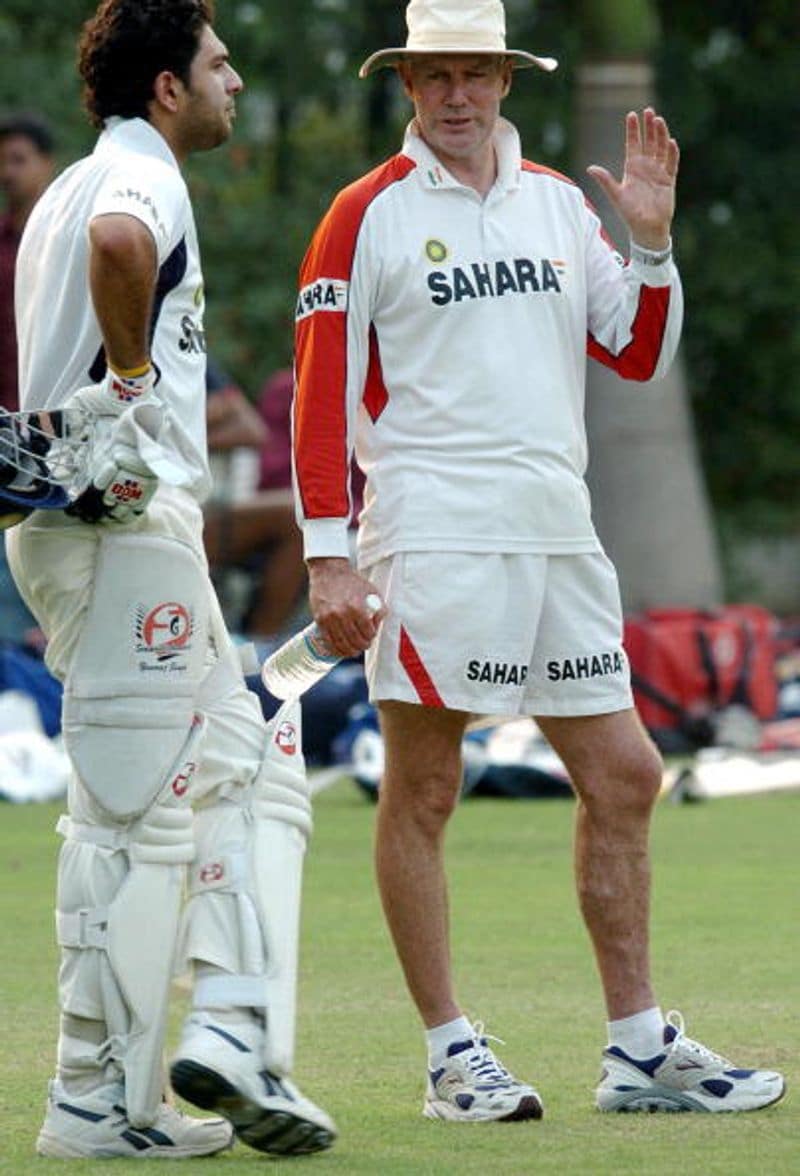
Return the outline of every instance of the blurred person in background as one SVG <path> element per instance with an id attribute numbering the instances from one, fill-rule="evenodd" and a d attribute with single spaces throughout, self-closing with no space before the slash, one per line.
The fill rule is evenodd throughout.
<path id="1" fill-rule="evenodd" d="M 252 590 L 240 624 L 243 633 L 255 639 L 279 640 L 292 628 L 301 628 L 307 619 L 303 596 L 308 581 L 303 555 L 302 535 L 296 520 L 292 487 L 291 409 L 294 387 L 293 370 L 287 367 L 276 370 L 265 382 L 255 407 L 264 431 L 264 438 L 259 447 L 258 473 L 254 490 L 236 501 L 213 501 L 206 510 L 205 543 L 212 569 L 233 565 L 247 568 L 252 580 Z M 352 508 L 350 524 L 353 540 L 363 499 L 363 475 L 354 460 L 351 474 Z"/>
<path id="2" fill-rule="evenodd" d="M 3 210 L 0 214 L 0 407 L 14 412 L 18 408 L 16 331 L 14 316 L 14 275 L 18 246 L 26 222 L 34 205 L 53 177 L 55 140 L 49 124 L 37 113 L 19 112 L 0 118 L 0 191 L 3 197 Z M 19 595 L 8 568 L 4 543 L 0 539 L 0 639 L 42 649 L 45 637 Z"/>
<path id="3" fill-rule="evenodd" d="M 0 406 L 14 412 L 18 407 L 17 380 L 17 352 L 14 313 L 14 274 L 17 251 L 24 227 L 36 202 L 51 180 L 54 172 L 54 137 L 48 123 L 39 115 L 31 113 L 17 113 L 0 119 L 0 191 L 3 197 L 4 210 L 0 215 Z"/>
<path id="4" fill-rule="evenodd" d="M 306 578 L 300 533 L 295 519 L 291 489 L 291 448 L 289 426 L 292 381 L 291 370 L 278 372 L 268 380 L 256 406 L 217 364 L 209 357 L 207 417 L 209 451 L 215 461 L 214 494 L 204 507 L 204 542 L 211 569 L 230 627 L 255 640 L 277 638 L 287 629 L 302 599 Z M 229 592 L 226 573 L 234 568 L 245 586 Z M 245 486 L 240 485 L 241 449 L 252 450 L 253 462 L 244 463 Z"/>
<path id="5" fill-rule="evenodd" d="M 457 1001 L 452 978 L 444 849 L 447 822 L 459 798 L 462 738 L 471 715 L 532 715 L 570 774 L 578 798 L 574 859 L 578 895 L 604 990 L 609 1033 L 595 1102 L 600 1110 L 745 1111 L 775 1103 L 785 1090 L 780 1073 L 738 1068 L 685 1035 L 681 1016 L 662 1015 L 650 981 L 648 829 L 662 779 L 662 764 L 633 707 L 616 574 L 595 533 L 584 476 L 587 458 L 584 407 L 586 352 L 627 378 L 646 382 L 666 372 L 679 345 L 683 300 L 670 239 L 679 151 L 663 118 L 650 108 L 626 115 L 623 179 L 598 166 L 589 168 L 630 230 L 630 261 L 623 262 L 579 188 L 565 177 L 523 158 L 518 132 L 499 112 L 519 67 L 556 68 L 553 60 L 507 48 L 501 0 L 411 0 L 406 46 L 373 53 L 360 72 L 394 64 L 415 111 L 400 153 L 339 193 L 314 235 L 301 269 L 297 324 L 294 454 L 313 615 L 334 653 L 351 656 L 365 649 L 370 695 L 379 708 L 386 760 L 377 813 L 376 866 L 383 907 L 410 991 L 426 1030 L 428 1065 L 425 1115 L 455 1121 L 539 1119 L 544 1111 L 538 1091 L 508 1072 Z M 367 478 L 355 569 L 349 551 L 349 458 L 354 446 Z M 380 593 L 386 608 L 372 618 L 364 605 L 369 592 Z M 474 887 L 493 864 L 476 849 Z M 508 902 L 534 901 L 519 882 Z"/>
<path id="6" fill-rule="evenodd" d="M 277 639 L 285 633 L 302 603 L 307 580 L 302 550 L 302 537 L 295 518 L 291 478 L 291 409 L 293 378 L 290 367 L 276 370 L 267 380 L 252 411 L 256 413 L 263 433 L 259 446 L 256 479 L 252 491 L 230 502 L 222 496 L 206 507 L 204 539 L 212 572 L 231 566 L 246 569 L 250 587 L 238 628 L 253 639 Z"/>
<path id="7" fill-rule="evenodd" d="M 229 1148 L 234 1135 L 258 1151 L 288 1156 L 328 1148 L 336 1135 L 333 1122 L 292 1083 L 302 862 L 312 823 L 309 790 L 300 755 L 291 760 L 283 749 L 297 725 L 268 730 L 225 626 L 208 573 L 202 542 L 202 502 L 211 488 L 206 435 L 206 357 L 203 277 L 193 212 L 182 170 L 190 155 L 218 147 L 231 136 L 242 82 L 213 26 L 211 0 L 102 0 L 79 36 L 79 66 L 87 111 L 100 136 L 93 152 L 66 169 L 43 194 L 26 224 L 17 259 L 16 300 L 21 410 L 62 410 L 74 429 L 81 420 L 89 483 L 66 509 L 34 510 L 6 532 L 10 566 L 17 584 L 48 637 L 46 664 L 64 686 L 62 731 L 72 770 L 58 866 L 56 925 L 60 953 L 58 1050 L 37 1152 L 54 1158 L 200 1157 Z M 174 966 L 192 974 L 192 1004 L 171 1069 L 172 1087 L 182 1098 L 224 1117 L 195 1119 L 164 1100 L 163 1052 Z"/>
<path id="8" fill-rule="evenodd" d="M 209 353 L 207 359 L 206 381 L 207 399 L 206 410 L 207 442 L 210 453 L 227 453 L 238 448 L 260 450 L 267 440 L 268 431 L 257 410 L 241 388 Z"/>

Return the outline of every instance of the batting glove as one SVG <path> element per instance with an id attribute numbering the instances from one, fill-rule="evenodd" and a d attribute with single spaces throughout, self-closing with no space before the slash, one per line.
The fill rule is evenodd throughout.
<path id="1" fill-rule="evenodd" d="M 67 409 L 77 409 L 90 418 L 118 416 L 132 406 L 150 401 L 153 397 L 153 391 L 158 380 L 158 372 L 150 363 L 146 367 L 132 372 L 118 373 L 109 367 L 103 380 L 96 384 L 80 388 L 69 397 L 64 406 Z"/>
<path id="2" fill-rule="evenodd" d="M 93 523 L 108 521 L 119 523 L 128 523 L 145 512 L 158 487 L 158 478 L 145 464 L 134 448 L 118 442 L 97 459 L 94 469 L 89 470 L 91 483 L 67 509 L 66 513 L 77 516 L 84 522 Z"/>

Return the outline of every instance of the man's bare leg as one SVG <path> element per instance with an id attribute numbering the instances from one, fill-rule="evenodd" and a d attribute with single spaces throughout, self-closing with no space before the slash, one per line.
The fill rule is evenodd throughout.
<path id="1" fill-rule="evenodd" d="M 604 715 L 567 718 L 536 718 L 539 726 L 566 766 L 578 796 L 575 841 L 575 874 L 580 907 L 594 947 L 610 1021 L 630 1016 L 656 1005 L 650 981 L 649 954 L 649 907 L 650 885 L 649 840 L 650 816 L 661 785 L 662 774 L 661 759 L 633 710 Z"/>
<path id="2" fill-rule="evenodd" d="M 444 864 L 445 826 L 458 800 L 461 781 L 461 742 L 468 714 L 398 702 L 379 703 L 386 764 L 379 796 L 376 836 L 376 869 L 385 916 L 411 993 L 426 1028 L 444 1024 L 461 1015 L 453 990 L 450 961 L 447 888 Z"/>

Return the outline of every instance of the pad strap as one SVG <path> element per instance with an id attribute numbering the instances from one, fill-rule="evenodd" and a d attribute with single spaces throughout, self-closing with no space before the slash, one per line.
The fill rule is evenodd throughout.
<path id="1" fill-rule="evenodd" d="M 107 933 L 109 910 L 106 905 L 92 908 L 82 908 L 74 912 L 55 911 L 57 944 L 62 947 L 81 949 L 94 948 L 105 949 L 107 942 Z"/>
<path id="2" fill-rule="evenodd" d="M 263 975 L 228 974 L 202 976 L 195 982 L 193 1001 L 194 1007 L 205 1009 L 209 1008 L 224 1009 L 239 1007 L 261 1008 L 266 1006 L 266 992 Z"/>
<path id="3" fill-rule="evenodd" d="M 128 850 L 130 838 L 128 830 L 116 830 L 105 827 L 91 825 L 74 820 L 66 814 L 62 814 L 59 818 L 56 825 L 56 832 L 66 839 L 92 844 L 102 848 L 113 850 Z"/>
<path id="4" fill-rule="evenodd" d="M 192 809 L 157 805 L 143 818 L 126 830 L 117 830 L 76 821 L 65 814 L 57 821 L 56 831 L 65 838 L 91 844 L 114 851 L 127 851 L 131 860 L 159 864 L 185 864 L 193 861 Z"/>

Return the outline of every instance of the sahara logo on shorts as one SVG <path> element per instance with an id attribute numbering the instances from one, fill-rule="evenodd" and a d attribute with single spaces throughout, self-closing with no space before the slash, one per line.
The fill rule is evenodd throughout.
<path id="1" fill-rule="evenodd" d="M 474 681 L 496 685 L 521 685 L 526 682 L 528 673 L 528 665 L 488 660 L 470 660 L 467 665 L 466 676 L 469 681 Z"/>
<path id="2" fill-rule="evenodd" d="M 623 654 L 618 650 L 610 652 L 560 660 L 551 660 L 546 663 L 547 679 L 554 682 L 575 681 L 623 673 L 624 668 Z"/>
<path id="3" fill-rule="evenodd" d="M 277 729 L 274 739 L 274 743 L 283 754 L 289 756 L 294 756 L 297 752 L 297 732 L 294 723 L 287 720 L 281 723 Z"/>
<path id="4" fill-rule="evenodd" d="M 150 609 L 141 604 L 137 606 L 135 614 L 135 651 L 145 659 L 139 662 L 141 669 L 152 669 L 167 668 L 163 663 L 171 662 L 170 670 L 186 670 L 186 660 L 182 656 L 191 650 L 194 626 L 192 612 L 184 605 L 177 602 L 163 602 Z"/>

